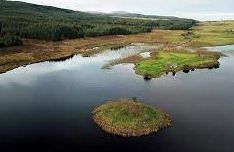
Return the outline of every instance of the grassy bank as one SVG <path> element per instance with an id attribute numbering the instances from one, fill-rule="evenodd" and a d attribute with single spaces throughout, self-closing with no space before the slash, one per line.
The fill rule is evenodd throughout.
<path id="1" fill-rule="evenodd" d="M 135 70 L 137 74 L 142 75 L 147 78 L 157 78 L 166 73 L 172 72 L 174 73 L 180 71 L 189 72 L 189 70 L 199 69 L 204 68 L 210 68 L 217 67 L 220 63 L 216 60 L 219 58 L 218 55 L 210 54 L 203 52 L 191 52 L 183 50 L 177 50 L 175 51 L 164 51 L 156 52 L 151 58 L 144 60 L 143 60 L 138 63 L 136 63 Z"/>
<path id="2" fill-rule="evenodd" d="M 168 115 L 163 112 L 160 110 L 154 107 L 146 105 L 142 103 L 124 100 L 122 100 L 118 101 L 110 102 L 101 106 L 96 108 L 93 112 L 93 118 L 95 122 L 96 123 L 105 131 L 108 133 L 114 134 L 126 137 L 133 136 L 138 136 L 147 135 L 151 133 L 156 132 L 160 129 L 167 127 L 171 125 L 171 121 Z"/>

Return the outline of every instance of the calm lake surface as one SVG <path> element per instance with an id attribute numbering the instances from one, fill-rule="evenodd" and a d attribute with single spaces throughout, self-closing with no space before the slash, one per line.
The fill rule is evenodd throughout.
<path id="1" fill-rule="evenodd" d="M 0 75 L 0 148 L 3 152 L 10 150 L 39 151 L 43 152 L 52 151 L 74 151 L 94 149 L 96 151 L 124 151 L 181 152 L 229 152 L 234 151 L 234 45 L 228 46 L 208 48 L 211 50 L 216 50 L 224 52 L 227 56 L 220 59 L 220 68 L 211 70 L 206 69 L 193 71 L 187 74 L 180 72 L 173 76 L 170 74 L 161 78 L 149 81 L 145 81 L 142 77 L 135 74 L 133 69 L 133 65 L 128 64 L 122 65 L 118 65 L 108 70 L 100 68 L 111 59 L 113 59 L 136 52 L 142 52 L 142 48 L 147 52 L 149 48 L 137 45 L 123 48 L 118 51 L 112 51 L 108 50 L 94 57 L 84 58 L 78 55 L 64 61 L 54 62 L 46 62 L 29 65 L 25 67 L 21 67 Z M 149 136 L 134 138 L 124 138 L 107 134 L 98 128 L 92 121 L 92 110 L 97 106 L 104 103 L 108 100 L 122 98 L 131 98 L 138 97 L 148 104 L 155 105 L 168 112 L 173 118 L 173 127 Z"/>

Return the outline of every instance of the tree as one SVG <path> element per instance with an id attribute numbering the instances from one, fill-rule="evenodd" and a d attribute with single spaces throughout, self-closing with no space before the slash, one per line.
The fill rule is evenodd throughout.
<path id="1" fill-rule="evenodd" d="M 6 1 L 0 0 L 1 4 L 0 5 L 0 41 L 5 45 L 12 45 L 10 44 L 20 45 L 20 39 L 25 38 L 57 41 L 67 39 L 79 38 L 86 37 L 92 37 L 108 35 L 120 35 L 135 34 L 145 32 L 149 32 L 154 29 L 173 29 L 177 30 L 184 29 L 188 29 L 192 27 L 196 22 L 195 20 L 175 18 L 172 17 L 165 20 L 148 20 L 125 18 L 114 18 L 110 16 L 106 15 L 89 14 L 83 12 L 79 12 L 51 7 L 36 5 L 32 5 L 32 4 L 13 1 Z"/>
<path id="2" fill-rule="evenodd" d="M 0 34 L 1 36 L 2 27 L 2 23 L 0 21 Z"/>

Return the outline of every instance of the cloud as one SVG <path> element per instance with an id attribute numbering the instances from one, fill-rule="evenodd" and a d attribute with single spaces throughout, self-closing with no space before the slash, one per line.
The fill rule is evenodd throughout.
<path id="1" fill-rule="evenodd" d="M 221 13 L 221 14 L 228 13 L 234 13 L 234 9 L 233 8 L 234 4 L 234 0 L 195 0 L 193 1 L 183 0 L 130 0 L 19 0 L 26 2 L 47 5 L 76 10 L 85 11 L 98 11 L 105 12 L 120 11 L 124 11 L 140 13 L 158 15 L 165 15 L 184 14 L 184 16 L 187 14 L 191 14 L 186 16 L 190 17 L 195 18 L 204 14 L 212 13 L 216 14 Z"/>

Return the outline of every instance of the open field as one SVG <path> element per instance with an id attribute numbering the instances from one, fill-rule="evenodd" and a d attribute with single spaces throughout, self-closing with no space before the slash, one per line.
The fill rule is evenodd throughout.
<path id="1" fill-rule="evenodd" d="M 133 136 L 137 136 L 146 135 L 151 133 L 156 132 L 160 129 L 167 127 L 171 125 L 171 120 L 167 114 L 156 108 L 151 106 L 146 105 L 142 103 L 132 101 L 124 100 L 120 100 L 118 101 L 110 102 L 100 106 L 96 108 L 93 112 L 93 117 L 95 122 L 104 130 L 109 133 L 119 135 L 126 137 Z"/>
<path id="2" fill-rule="evenodd" d="M 213 46 L 224 45 L 234 44 L 234 21 L 221 21 L 219 22 L 205 22 L 201 23 L 197 26 L 194 27 L 192 31 L 193 31 L 193 39 L 190 45 L 190 46 L 195 47 Z"/>

